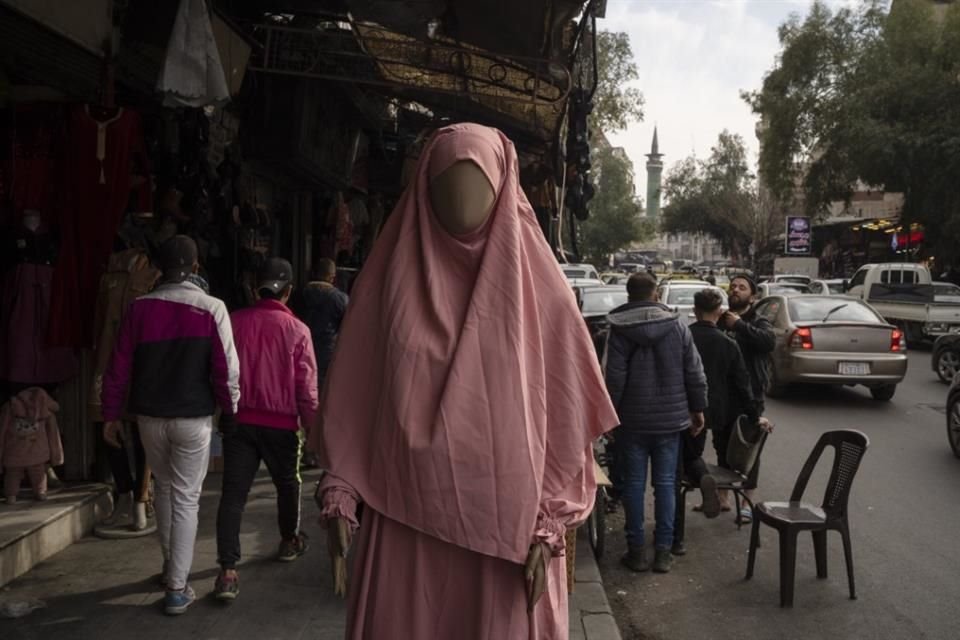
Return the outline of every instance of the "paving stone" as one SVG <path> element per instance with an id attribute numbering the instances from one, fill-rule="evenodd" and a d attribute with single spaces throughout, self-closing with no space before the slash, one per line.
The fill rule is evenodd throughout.
<path id="1" fill-rule="evenodd" d="M 583 624 L 586 640 L 623 640 L 615 620 L 612 614 L 597 614 L 595 615 L 586 615 L 583 619 Z"/>

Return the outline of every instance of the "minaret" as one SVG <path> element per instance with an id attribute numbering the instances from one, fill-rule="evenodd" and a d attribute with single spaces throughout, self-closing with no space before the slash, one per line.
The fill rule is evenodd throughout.
<path id="1" fill-rule="evenodd" d="M 646 163 L 647 173 L 647 188 L 646 217 L 657 223 L 660 214 L 661 194 L 661 178 L 663 167 L 662 159 L 664 155 L 659 153 L 657 129 L 655 125 L 651 149 L 651 153 L 647 154 L 648 162 Z"/>

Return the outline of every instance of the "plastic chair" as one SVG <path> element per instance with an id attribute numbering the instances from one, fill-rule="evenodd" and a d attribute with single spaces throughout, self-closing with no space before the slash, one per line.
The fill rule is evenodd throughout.
<path id="1" fill-rule="evenodd" d="M 752 511 L 754 506 L 744 492 L 749 489 L 748 482 L 754 470 L 744 473 L 706 463 L 707 472 L 714 477 L 717 489 L 731 491 L 735 498 L 736 520 L 738 531 L 742 525 L 739 513 L 744 502 L 750 506 Z M 676 485 L 677 502 L 674 537 L 674 555 L 683 555 L 685 551 L 685 544 L 686 497 L 689 492 L 699 488 L 683 472 L 681 454 L 678 475 L 680 482 Z M 754 467 L 759 464 L 769 433 L 763 432 Z"/>
<path id="2" fill-rule="evenodd" d="M 838 430 L 824 433 L 815 446 L 798 477 L 789 502 L 762 502 L 753 506 L 753 522 L 746 578 L 749 580 L 753 576 L 761 522 L 778 530 L 780 541 L 780 591 L 781 607 L 793 607 L 797 536 L 802 531 L 811 531 L 815 550 L 817 575 L 821 579 L 827 579 L 827 531 L 838 530 L 842 537 L 851 599 L 856 599 L 852 551 L 848 520 L 848 502 L 853 480 L 869 444 L 869 438 L 861 432 L 853 430 Z M 833 466 L 821 507 L 801 501 L 811 476 L 824 451 L 829 445 L 835 449 Z"/>

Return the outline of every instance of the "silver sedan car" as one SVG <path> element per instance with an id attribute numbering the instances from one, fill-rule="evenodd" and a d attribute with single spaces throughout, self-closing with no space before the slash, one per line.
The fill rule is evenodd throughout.
<path id="1" fill-rule="evenodd" d="M 706 289 L 716 290 L 722 298 L 722 306 L 725 310 L 728 306 L 728 299 L 725 291 L 704 281 L 680 280 L 663 282 L 658 289 L 659 301 L 667 306 L 681 318 L 684 318 L 689 325 L 696 321 L 694 310 L 694 297 L 697 292 Z"/>
<path id="2" fill-rule="evenodd" d="M 782 394 L 788 385 L 795 383 L 867 386 L 876 400 L 886 401 L 892 398 L 907 369 L 906 341 L 902 331 L 887 323 L 872 307 L 857 299 L 846 297 L 809 295 L 774 296 L 759 301 L 756 312 L 773 323 L 777 339 L 767 392 L 772 397 Z"/>

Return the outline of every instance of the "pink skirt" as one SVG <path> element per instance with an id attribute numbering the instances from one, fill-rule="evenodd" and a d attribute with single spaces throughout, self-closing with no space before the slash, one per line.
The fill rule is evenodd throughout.
<path id="1" fill-rule="evenodd" d="M 354 542 L 346 638 L 355 640 L 567 640 L 568 621 L 565 560 L 561 557 L 551 559 L 548 568 L 547 589 L 532 614 L 528 614 L 523 567 L 505 560 L 479 554 L 434 538 L 389 519 L 367 507 L 364 512 L 362 525 Z"/>

